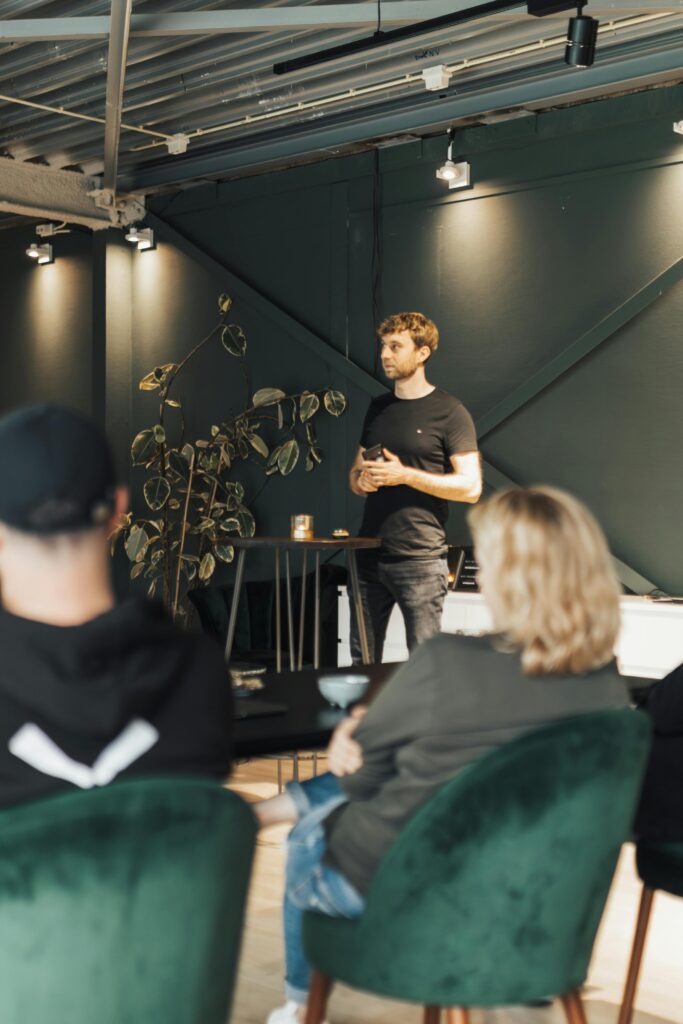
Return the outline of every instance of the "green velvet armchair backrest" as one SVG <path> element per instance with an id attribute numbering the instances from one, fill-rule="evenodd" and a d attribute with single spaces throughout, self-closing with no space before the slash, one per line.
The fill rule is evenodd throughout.
<path id="1" fill-rule="evenodd" d="M 464 769 L 415 815 L 385 856 L 370 886 L 365 913 L 356 921 L 335 919 L 311 912 L 304 916 L 304 943 L 309 962 L 325 974 L 353 986 L 390 997 L 445 1006 L 482 1006 L 518 1004 L 575 990 L 585 979 L 595 936 L 621 845 L 629 833 L 649 746 L 649 724 L 643 713 L 626 709 L 587 714 L 546 728 L 505 745 Z"/>
<path id="2" fill-rule="evenodd" d="M 255 820 L 246 803 L 212 781 L 176 778 L 126 781 L 102 789 L 73 792 L 0 811 L 0 1022 L 9 1024 L 225 1024 L 229 1012 L 255 841 Z"/>

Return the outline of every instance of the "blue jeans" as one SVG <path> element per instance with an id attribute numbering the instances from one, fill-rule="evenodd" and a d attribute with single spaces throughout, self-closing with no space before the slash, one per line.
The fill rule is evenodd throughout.
<path id="1" fill-rule="evenodd" d="M 441 631 L 441 621 L 448 580 L 447 562 L 445 558 L 405 558 L 394 561 L 385 561 L 372 556 L 363 558 L 358 557 L 358 575 L 371 664 L 381 662 L 387 626 L 394 605 L 398 604 L 405 622 L 407 646 L 410 652 L 420 643 Z M 362 660 L 353 596 L 349 585 L 351 627 L 350 643 L 353 664 L 360 664 Z"/>
<path id="2" fill-rule="evenodd" d="M 284 928 L 286 972 L 285 983 L 286 998 L 304 1006 L 307 1000 L 310 975 L 310 969 L 303 952 L 302 933 L 303 911 L 315 910 L 331 916 L 353 918 L 360 916 L 365 906 L 365 900 L 340 873 L 321 862 L 326 850 L 323 821 L 331 811 L 346 800 L 336 777 L 329 772 L 301 783 L 291 782 L 286 787 L 298 810 L 299 817 L 288 838 L 284 909 Z"/>

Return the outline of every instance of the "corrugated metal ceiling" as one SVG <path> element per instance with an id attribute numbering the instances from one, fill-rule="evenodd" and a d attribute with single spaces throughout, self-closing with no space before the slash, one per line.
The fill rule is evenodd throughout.
<path id="1" fill-rule="evenodd" d="M 186 155 L 170 155 L 163 139 L 122 127 L 119 157 L 119 186 L 150 191 L 212 177 L 230 176 L 309 151 L 344 148 L 389 132 L 434 130 L 461 108 L 463 121 L 477 119 L 477 96 L 492 94 L 500 107 L 528 94 L 528 110 L 557 102 L 558 88 L 567 103 L 590 81 L 597 83 L 590 96 L 682 79 L 683 3 L 590 2 L 584 13 L 612 8 L 614 13 L 601 21 L 596 66 L 584 71 L 566 68 L 562 59 L 568 14 L 538 19 L 519 12 L 506 16 L 490 16 L 378 50 L 279 77 L 273 74 L 273 63 L 310 51 L 370 35 L 374 27 L 327 30 L 273 30 L 199 36 L 130 36 L 122 117 L 124 124 L 172 136 L 182 132 L 191 138 Z M 96 174 L 102 172 L 108 46 L 106 38 L 0 44 L 0 152 L 18 161 L 29 161 Z M 79 18 L 109 14 L 110 3 L 99 0 L 0 0 L 0 19 Z M 271 3 L 136 0 L 133 15 L 263 8 L 289 10 L 326 5 L 276 0 Z M 419 77 L 422 68 L 445 63 L 454 73 L 442 94 L 428 93 Z M 12 101 L 28 101 L 97 120 L 83 120 Z M 466 6 L 442 3 L 444 11 Z"/>

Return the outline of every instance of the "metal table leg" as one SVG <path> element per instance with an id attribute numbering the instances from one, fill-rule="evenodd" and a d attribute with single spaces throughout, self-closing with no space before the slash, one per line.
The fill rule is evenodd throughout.
<path id="1" fill-rule="evenodd" d="M 246 548 L 239 548 L 235 582 L 230 613 L 226 643 L 225 652 L 225 657 L 226 663 L 230 663 L 234 641 L 239 600 L 243 581 L 245 557 L 246 557 Z"/>
<path id="2" fill-rule="evenodd" d="M 281 633 L 281 605 L 280 582 L 280 550 L 278 546 L 275 549 L 275 592 L 276 614 L 276 670 L 279 674 L 282 670 Z"/>
<path id="3" fill-rule="evenodd" d="M 359 581 L 356 558 L 356 552 L 352 549 L 348 549 L 348 564 L 354 598 L 354 602 L 363 664 L 369 664 L 370 660 L 366 627 L 360 591 Z"/>
<path id="4" fill-rule="evenodd" d="M 304 547 L 302 565 L 301 588 L 300 614 L 299 627 L 298 671 L 303 668 L 303 654 L 305 627 L 305 608 L 306 586 L 307 558 L 307 549 Z"/>
<path id="5" fill-rule="evenodd" d="M 290 671 L 295 671 L 295 666 L 294 631 L 292 602 L 291 577 L 291 570 L 289 549 L 285 550 L 286 587 L 288 620 L 289 656 L 290 666 Z"/>
<path id="6" fill-rule="evenodd" d="M 320 552 L 316 549 L 315 556 L 315 592 L 314 615 L 314 644 L 313 665 L 316 670 L 320 667 Z"/>

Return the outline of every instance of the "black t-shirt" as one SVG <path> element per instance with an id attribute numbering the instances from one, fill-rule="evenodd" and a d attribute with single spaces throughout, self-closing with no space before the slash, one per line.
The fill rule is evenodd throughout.
<path id="1" fill-rule="evenodd" d="M 440 389 L 436 388 L 429 394 L 419 399 L 399 399 L 392 393 L 378 397 L 371 402 L 365 419 L 360 442 L 363 449 L 379 444 L 399 457 L 404 465 L 431 473 L 442 474 L 452 472 L 450 456 L 477 450 L 476 434 L 471 416 L 461 402 Z M 360 536 L 379 536 L 382 540 L 381 553 L 392 556 L 409 557 L 439 557 L 446 552 L 445 525 L 448 514 L 448 502 L 402 485 L 381 488 L 367 496 Z"/>

